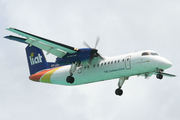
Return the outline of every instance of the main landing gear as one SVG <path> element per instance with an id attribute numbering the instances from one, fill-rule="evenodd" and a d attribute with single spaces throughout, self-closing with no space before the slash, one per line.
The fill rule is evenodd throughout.
<path id="1" fill-rule="evenodd" d="M 74 77 L 70 76 L 69 75 L 66 79 L 67 84 L 68 83 L 72 83 L 70 84 L 74 83 Z"/>
<path id="2" fill-rule="evenodd" d="M 66 82 L 71 84 L 74 83 L 75 80 L 73 76 L 72 78 L 74 72 L 76 71 L 77 67 L 81 66 L 80 65 L 80 62 L 74 62 L 76 63 L 72 63 L 71 65 L 70 72 L 69 70 L 70 74 L 71 75 L 66 78 Z"/>
<path id="3" fill-rule="evenodd" d="M 121 96 L 123 94 L 123 90 L 121 88 L 124 83 L 125 80 L 128 80 L 129 77 L 121 77 L 123 78 L 119 78 L 118 87 L 115 91 L 115 94 L 119 96 Z"/>
<path id="4" fill-rule="evenodd" d="M 115 94 L 121 96 L 123 94 L 123 90 L 121 88 L 117 88 L 115 91 Z"/>

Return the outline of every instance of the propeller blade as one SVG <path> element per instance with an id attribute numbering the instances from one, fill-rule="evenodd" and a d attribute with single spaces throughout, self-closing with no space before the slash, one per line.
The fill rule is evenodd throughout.
<path id="1" fill-rule="evenodd" d="M 100 40 L 99 36 L 98 36 L 96 41 L 95 48 L 95 50 Z"/>
<path id="2" fill-rule="evenodd" d="M 90 66 L 91 64 L 91 63 L 94 57 L 95 56 L 91 55 L 89 60 L 88 63 Z"/>
<path id="3" fill-rule="evenodd" d="M 97 53 L 99 57 L 103 60 L 105 59 L 98 53 Z"/>
<path id="4" fill-rule="evenodd" d="M 94 58 L 95 57 L 99 57 L 103 60 L 105 59 L 99 54 L 97 49 L 96 48 L 100 40 L 99 36 L 98 36 L 96 41 L 95 48 L 92 48 L 84 41 L 83 40 L 83 44 L 89 48 L 91 48 L 91 51 L 90 60 L 89 58 L 88 64 L 91 65 L 91 63 Z"/>
<path id="5" fill-rule="evenodd" d="M 89 48 L 91 48 L 84 40 L 83 44 Z"/>

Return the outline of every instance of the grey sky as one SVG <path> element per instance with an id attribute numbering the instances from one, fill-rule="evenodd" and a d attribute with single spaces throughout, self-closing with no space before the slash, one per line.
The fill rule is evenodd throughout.
<path id="1" fill-rule="evenodd" d="M 179 53 L 180 49 L 179 45 L 180 33 L 180 1 L 176 0 L 166 1 L 168 0 L 153 0 L 149 1 L 139 0 L 131 0 L 127 1 L 117 0 L 93 0 L 89 1 L 79 0 L 74 1 L 72 0 L 65 1 L 61 0 L 0 0 L 0 34 L 1 38 L 0 51 L 0 69 L 1 73 L 0 88 L 0 119 L 5 120 L 44 120 L 55 119 L 69 120 L 73 119 L 78 120 L 115 120 L 113 119 L 157 120 L 161 119 L 166 120 L 179 120 L 180 102 L 180 98 L 179 65 Z M 147 80 L 142 77 L 132 77 L 123 85 L 124 94 L 120 97 L 116 96 L 114 92 L 117 87 L 118 79 L 78 86 L 71 87 L 33 82 L 28 79 L 29 75 L 28 67 L 26 59 L 25 50 L 26 45 L 4 39 L 3 37 L 12 33 L 6 30 L 4 30 L 9 27 L 14 27 L 37 35 L 79 48 L 85 47 L 82 41 L 86 41 L 90 46 L 94 47 L 98 35 L 101 39 L 97 47 L 100 53 L 105 56 L 113 56 L 146 49 L 156 51 L 162 56 L 173 62 L 173 67 L 165 71 L 166 72 L 177 74 L 177 78 L 172 78 L 164 77 L 162 81 L 158 80 L 153 76 Z M 46 56 L 49 61 L 54 61 L 55 57 L 51 55 Z"/>

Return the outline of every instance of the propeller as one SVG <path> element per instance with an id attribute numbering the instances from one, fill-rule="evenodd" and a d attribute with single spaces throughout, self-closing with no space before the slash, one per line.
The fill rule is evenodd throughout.
<path id="1" fill-rule="evenodd" d="M 91 63 L 95 56 L 96 57 L 100 57 L 103 61 L 104 58 L 99 54 L 97 49 L 96 48 L 100 40 L 100 38 L 98 36 L 96 42 L 94 49 L 93 47 L 92 49 L 84 40 L 83 44 L 89 48 L 91 48 L 91 49 L 90 59 L 88 63 L 91 65 Z"/>

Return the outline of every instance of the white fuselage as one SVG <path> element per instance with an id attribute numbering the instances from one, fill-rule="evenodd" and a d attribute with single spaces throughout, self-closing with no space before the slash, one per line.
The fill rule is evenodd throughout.
<path id="1" fill-rule="evenodd" d="M 41 82 L 45 82 L 49 81 L 48 83 L 58 84 L 65 85 L 77 85 L 95 82 L 107 80 L 116 78 L 129 77 L 135 75 L 142 75 L 146 76 L 151 75 L 158 71 L 158 69 L 162 69 L 163 70 L 168 68 L 172 66 L 172 65 L 169 61 L 164 58 L 157 55 L 146 55 L 142 56 L 142 52 L 155 52 L 153 51 L 142 51 L 140 52 L 131 53 L 114 57 L 105 57 L 104 61 L 98 58 L 94 58 L 90 66 L 87 62 L 80 63 L 82 64 L 77 68 L 73 74 L 73 76 L 75 80 L 73 84 L 67 83 L 66 81 L 66 77 L 70 75 L 70 71 L 71 65 L 68 65 L 56 68 L 46 73 L 41 77 L 39 81 Z"/>

